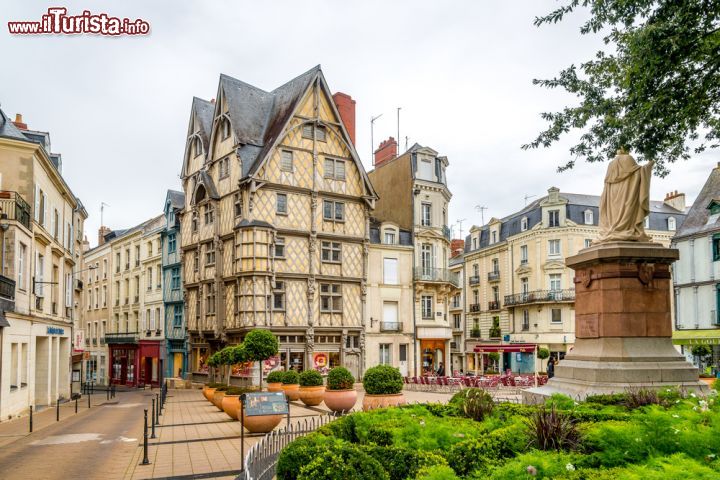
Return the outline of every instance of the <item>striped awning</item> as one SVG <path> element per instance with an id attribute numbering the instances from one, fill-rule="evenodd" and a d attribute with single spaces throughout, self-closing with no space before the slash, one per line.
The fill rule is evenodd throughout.
<path id="1" fill-rule="evenodd" d="M 527 343 L 519 343 L 515 344 L 483 344 L 475 345 L 473 349 L 473 353 L 493 353 L 491 352 L 503 353 L 507 352 L 514 353 L 531 353 L 535 351 L 537 344 Z"/>

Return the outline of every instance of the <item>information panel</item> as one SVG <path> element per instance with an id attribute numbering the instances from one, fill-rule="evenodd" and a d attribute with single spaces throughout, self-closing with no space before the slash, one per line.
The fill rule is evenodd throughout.
<path id="1" fill-rule="evenodd" d="M 244 412 L 246 416 L 275 415 L 288 413 L 288 406 L 284 392 L 258 392 L 256 393 L 248 393 L 244 395 Z"/>

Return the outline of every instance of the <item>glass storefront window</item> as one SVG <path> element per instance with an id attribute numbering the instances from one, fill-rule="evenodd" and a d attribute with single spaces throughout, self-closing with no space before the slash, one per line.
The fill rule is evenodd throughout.
<path id="1" fill-rule="evenodd" d="M 290 368 L 299 372 L 304 370 L 304 360 L 305 354 L 302 352 L 290 352 Z"/>

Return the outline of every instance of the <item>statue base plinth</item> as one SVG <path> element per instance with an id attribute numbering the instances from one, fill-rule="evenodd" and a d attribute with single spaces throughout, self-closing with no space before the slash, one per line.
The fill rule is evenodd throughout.
<path id="1" fill-rule="evenodd" d="M 574 347 L 555 368 L 555 376 L 544 386 L 523 391 L 523 400 L 527 403 L 537 403 L 553 393 L 563 393 L 580 400 L 589 395 L 619 393 L 628 389 L 680 387 L 707 393 L 709 387 L 699 380 L 697 368 L 688 362 L 672 345 L 672 331 L 670 309 L 671 276 L 669 267 L 678 257 L 678 250 L 665 248 L 658 244 L 633 242 L 613 242 L 590 247 L 567 259 L 567 265 L 575 270 L 576 301 L 575 305 L 576 339 Z"/>

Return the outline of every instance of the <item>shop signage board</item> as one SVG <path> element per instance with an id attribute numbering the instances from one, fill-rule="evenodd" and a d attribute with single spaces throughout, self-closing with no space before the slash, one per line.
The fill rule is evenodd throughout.
<path id="1" fill-rule="evenodd" d="M 284 414 L 288 414 L 288 405 L 284 392 L 259 392 L 255 393 L 246 393 L 243 398 L 244 415 L 249 416 L 272 415 Z"/>

